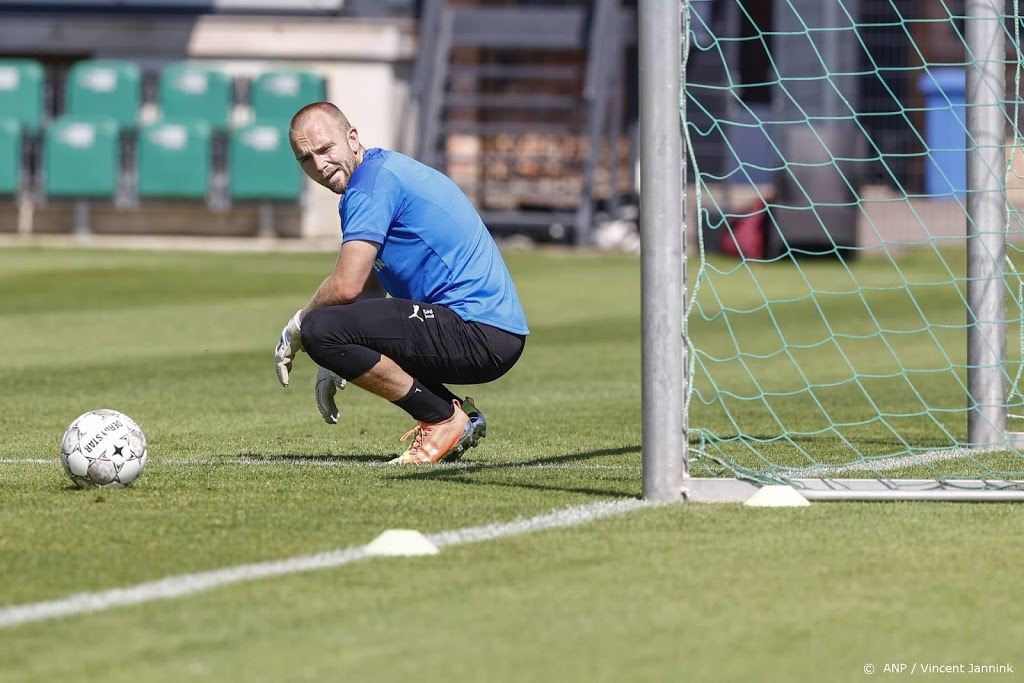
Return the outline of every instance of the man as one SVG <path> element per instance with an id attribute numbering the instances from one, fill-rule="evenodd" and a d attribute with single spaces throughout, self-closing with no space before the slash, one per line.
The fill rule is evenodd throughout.
<path id="1" fill-rule="evenodd" d="M 310 178 L 341 196 L 339 204 L 343 241 L 334 270 L 284 328 L 274 354 L 279 382 L 286 387 L 295 354 L 303 349 L 319 367 L 316 395 L 321 414 L 330 425 L 338 421 L 334 393 L 348 381 L 397 405 L 418 422 L 401 440 L 414 436 L 411 447 L 390 462 L 401 464 L 433 463 L 456 459 L 486 435 L 486 421 L 469 397 L 462 401 L 444 385 L 487 383 L 504 375 L 520 358 L 529 332 L 514 285 L 497 247 L 475 209 L 454 182 L 441 173 L 397 152 L 361 146 L 357 131 L 332 103 L 320 102 L 304 106 L 292 119 L 289 138 L 297 160 Z M 358 298 L 372 271 L 391 298 Z"/>

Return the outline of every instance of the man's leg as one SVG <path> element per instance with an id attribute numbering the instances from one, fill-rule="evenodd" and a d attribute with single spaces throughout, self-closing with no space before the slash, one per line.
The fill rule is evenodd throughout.
<path id="1" fill-rule="evenodd" d="M 476 445 L 479 440 L 477 422 L 471 421 L 469 414 L 461 410 L 461 403 L 457 398 L 447 403 L 407 373 L 387 356 L 381 355 L 380 360 L 374 367 L 352 380 L 355 385 L 390 401 L 407 412 L 417 420 L 417 426 L 401 438 L 403 442 L 413 435 L 413 442 L 409 448 L 391 462 L 398 464 L 436 463 L 445 458 L 456 460 L 461 456 L 465 449 Z"/>
<path id="2" fill-rule="evenodd" d="M 378 300 L 320 309 L 307 315 L 302 327 L 304 347 L 314 361 L 338 374 L 361 388 L 390 401 L 410 414 L 419 424 L 402 439 L 415 435 L 412 446 L 397 460 L 402 463 L 435 462 L 449 455 L 458 454 L 471 442 L 475 445 L 477 430 L 466 413 L 458 409 L 461 405 L 443 385 L 437 384 L 444 392 L 440 396 L 408 373 L 389 353 L 398 356 L 410 347 L 404 313 L 398 310 L 399 304 L 393 300 Z M 443 348 L 427 351 L 427 357 L 443 352 Z M 407 365 L 416 366 L 406 358 Z"/>
<path id="3" fill-rule="evenodd" d="M 457 446 L 474 445 L 486 434 L 486 421 L 470 399 L 460 400 L 443 383 L 474 384 L 489 382 L 501 376 L 515 364 L 523 351 L 525 338 L 484 324 L 465 322 L 447 307 L 397 299 L 379 299 L 319 309 L 307 315 L 302 324 L 303 345 L 313 360 L 359 386 L 396 404 L 416 419 L 420 426 L 413 430 L 419 437 L 421 428 L 453 420 L 462 424 L 464 411 L 469 421 Z M 454 448 L 446 457 L 452 459 L 459 456 L 459 448 Z"/>
<path id="4" fill-rule="evenodd" d="M 400 400 L 408 394 L 414 383 L 414 379 L 391 359 L 384 355 L 380 355 L 380 360 L 371 368 L 362 374 L 350 380 L 354 384 L 369 392 L 393 402 Z"/>

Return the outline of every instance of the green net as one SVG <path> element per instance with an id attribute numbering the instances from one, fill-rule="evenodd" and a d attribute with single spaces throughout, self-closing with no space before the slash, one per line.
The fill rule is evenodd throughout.
<path id="1" fill-rule="evenodd" d="M 967 248 L 968 203 L 966 159 L 981 144 L 967 135 L 964 75 L 979 62 L 965 40 L 964 2 L 909 3 L 896 0 L 777 0 L 766 2 L 691 0 L 686 7 L 685 88 L 681 106 L 689 159 L 689 223 L 700 261 L 691 260 L 686 328 L 689 352 L 687 411 L 693 476 L 730 474 L 768 482 L 804 477 L 848 477 L 1024 480 L 1024 459 L 1012 436 L 980 448 L 969 443 Z M 1020 263 L 1024 177 L 1020 132 L 1019 0 L 998 7 L 1008 50 L 997 66 L 1007 74 L 1003 103 L 1005 165 L 993 171 L 1004 180 L 1009 222 L 994 229 L 1006 232 L 1007 357 L 994 371 L 1006 388 L 1009 431 L 1024 429 L 1024 398 L 1020 386 L 1024 340 L 1021 303 L 1024 279 L 1013 263 Z"/>

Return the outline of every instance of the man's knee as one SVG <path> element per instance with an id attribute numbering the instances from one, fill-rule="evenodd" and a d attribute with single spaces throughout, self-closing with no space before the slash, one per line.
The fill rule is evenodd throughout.
<path id="1" fill-rule="evenodd" d="M 300 328 L 303 347 L 306 352 L 315 363 L 331 370 L 348 380 L 354 379 L 373 367 L 380 358 L 379 353 L 356 343 L 345 333 L 350 326 L 346 324 L 347 306 L 343 305 L 316 309 L 307 314 L 303 320 Z"/>
<path id="2" fill-rule="evenodd" d="M 330 316 L 324 308 L 320 308 L 307 313 L 301 321 L 300 331 L 303 348 L 312 356 L 321 348 L 330 329 Z"/>

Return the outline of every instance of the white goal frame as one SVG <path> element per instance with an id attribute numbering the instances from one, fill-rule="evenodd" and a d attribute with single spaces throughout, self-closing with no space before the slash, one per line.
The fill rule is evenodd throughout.
<path id="1" fill-rule="evenodd" d="M 686 190 L 685 108 L 680 96 L 685 83 L 683 18 L 689 14 L 689 1 L 639 0 L 638 25 L 642 351 L 643 498 L 656 501 L 738 502 L 760 489 L 761 483 L 734 478 L 694 478 L 689 476 L 686 334 L 686 231 L 684 205 Z M 996 0 L 968 0 L 965 25 L 968 53 L 974 57 L 967 67 L 967 129 L 970 147 L 967 165 L 967 262 L 968 446 L 981 448 L 1024 446 L 1024 433 L 1007 433 L 1005 253 L 1007 219 L 1005 185 L 1005 120 L 1001 98 L 1005 92 L 1005 34 Z M 973 480 L 820 479 L 790 480 L 807 500 L 897 500 L 1024 501 L 1024 482 Z"/>

